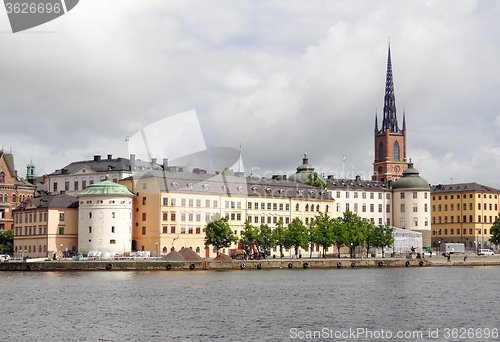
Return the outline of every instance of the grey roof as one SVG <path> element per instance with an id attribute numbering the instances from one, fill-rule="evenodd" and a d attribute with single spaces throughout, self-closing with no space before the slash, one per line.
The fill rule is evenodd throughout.
<path id="1" fill-rule="evenodd" d="M 328 178 L 327 181 L 328 186 L 327 189 L 332 190 L 363 191 L 391 191 L 391 183 L 387 182 L 356 179 L 336 179 Z"/>
<path id="2" fill-rule="evenodd" d="M 419 171 L 414 168 L 412 163 L 410 162 L 407 169 L 403 173 L 402 177 L 392 184 L 393 190 L 405 189 L 412 190 L 424 190 L 429 191 L 430 187 L 427 181 L 419 176 Z"/>
<path id="3" fill-rule="evenodd" d="M 87 166 L 96 172 L 123 171 L 127 171 L 131 172 L 131 166 L 130 159 L 124 158 L 109 158 L 104 159 L 99 158 L 92 160 L 76 161 L 67 165 L 61 169 L 57 170 L 50 174 L 50 176 L 66 174 L 70 174 L 74 171 L 83 166 Z M 141 167 L 145 169 L 151 169 L 152 163 L 138 159 L 137 158 L 134 162 L 136 166 Z M 155 169 L 161 169 L 161 166 L 155 163 L 154 166 Z"/>
<path id="4" fill-rule="evenodd" d="M 166 172 L 153 170 L 138 175 L 125 178 L 125 180 L 139 179 L 156 178 L 161 192 L 171 191 L 180 192 L 190 192 L 223 195 L 266 197 L 274 197 L 293 198 L 298 197 L 307 198 L 328 199 L 328 192 L 317 188 L 285 179 L 281 180 L 265 178 L 247 177 L 242 177 L 226 175 L 218 175 L 200 174 L 184 172 Z M 138 192 L 144 191 L 139 188 L 134 190 Z"/>
<path id="5" fill-rule="evenodd" d="M 0 151 L 0 158 L 3 156 L 9 171 L 12 177 L 16 177 L 13 155 L 9 153 L 5 153 L 2 151 Z"/>
<path id="6" fill-rule="evenodd" d="M 495 193 L 500 193 L 500 190 L 492 187 L 490 187 L 476 183 L 460 183 L 458 184 L 440 184 L 431 186 L 431 193 L 446 193 L 469 192 L 479 192 L 484 193 L 482 192 Z"/>
<path id="7" fill-rule="evenodd" d="M 19 211 L 24 209 L 29 202 L 30 202 L 38 208 L 78 208 L 78 199 L 77 197 L 65 194 L 61 194 L 59 195 L 55 195 L 33 198 L 31 198 L 21 203 L 18 207 L 13 210 L 15 211 Z"/>

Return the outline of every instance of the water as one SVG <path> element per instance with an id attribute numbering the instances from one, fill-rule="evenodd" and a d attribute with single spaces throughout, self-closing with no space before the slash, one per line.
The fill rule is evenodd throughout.
<path id="1" fill-rule="evenodd" d="M 426 268 L 332 269 L 238 271 L 150 272 L 0 272 L 0 293 L 2 298 L 0 335 L 3 341 L 246 341 L 276 341 L 309 340 L 297 338 L 312 331 L 327 331 L 330 338 L 313 340 L 374 341 L 390 340 L 379 335 L 381 331 L 422 331 L 422 336 L 389 339 L 395 341 L 488 341 L 474 334 L 464 338 L 445 338 L 445 328 L 498 329 L 500 315 L 497 303 L 500 280 L 500 268 L 432 267 Z M 365 328 L 372 332 L 371 339 L 363 335 L 335 338 L 335 333 Z M 438 330 L 438 339 L 428 338 L 429 329 Z"/>

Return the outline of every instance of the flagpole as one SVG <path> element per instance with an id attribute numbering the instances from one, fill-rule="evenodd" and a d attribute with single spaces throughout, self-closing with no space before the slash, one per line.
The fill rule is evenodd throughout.
<path id="1" fill-rule="evenodd" d="M 345 169 L 344 167 L 345 165 L 345 155 L 343 155 L 343 167 L 342 178 L 345 179 L 345 171 L 344 173 Z"/>

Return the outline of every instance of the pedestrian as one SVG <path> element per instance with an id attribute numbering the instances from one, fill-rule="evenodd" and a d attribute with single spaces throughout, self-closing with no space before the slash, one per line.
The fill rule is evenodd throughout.
<path id="1" fill-rule="evenodd" d="M 448 252 L 447 257 L 447 261 L 450 262 L 451 262 L 451 256 Z"/>
<path id="2" fill-rule="evenodd" d="M 466 262 L 468 260 L 468 256 L 466 254 L 464 257 L 464 260 L 462 261 Z"/>

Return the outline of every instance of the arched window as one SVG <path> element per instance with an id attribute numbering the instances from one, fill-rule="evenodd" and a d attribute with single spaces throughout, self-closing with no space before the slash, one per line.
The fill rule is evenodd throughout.
<path id="1" fill-rule="evenodd" d="M 305 209 L 305 211 L 308 211 L 309 209 L 309 204 L 306 204 Z"/>
<path id="2" fill-rule="evenodd" d="M 393 160 L 395 161 L 399 161 L 400 159 L 399 147 L 399 143 L 397 141 L 394 143 L 393 150 Z"/>
<path id="3" fill-rule="evenodd" d="M 0 174 L 0 183 L 5 183 L 5 172 L 1 171 Z"/>
<path id="4" fill-rule="evenodd" d="M 329 210 L 329 205 L 326 205 L 325 213 L 326 212 L 330 211 Z"/>
<path id="5" fill-rule="evenodd" d="M 316 211 L 319 212 L 320 210 L 320 208 L 319 203 L 316 207 Z"/>
<path id="6" fill-rule="evenodd" d="M 296 206 L 296 211 L 299 211 L 299 203 L 297 203 Z"/>
<path id="7" fill-rule="evenodd" d="M 379 161 L 381 162 L 385 160 L 384 151 L 384 147 L 382 142 L 380 142 L 379 147 L 379 152 L 378 150 L 379 157 Z"/>

